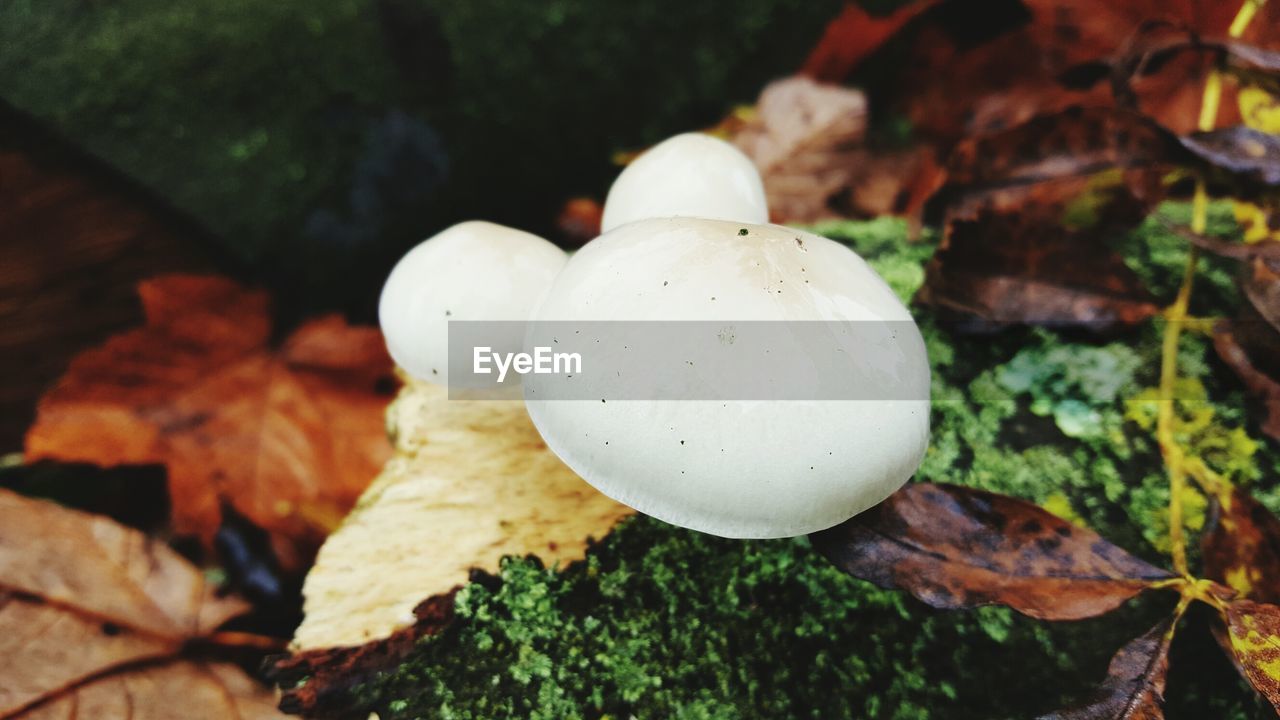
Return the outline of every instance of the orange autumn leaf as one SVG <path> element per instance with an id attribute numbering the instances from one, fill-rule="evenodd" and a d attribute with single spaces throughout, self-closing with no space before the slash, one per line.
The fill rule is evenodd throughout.
<path id="1" fill-rule="evenodd" d="M 93 463 L 101 465 L 162 464 L 167 468 L 175 532 L 210 540 L 220 525 L 224 503 L 272 533 L 288 564 L 291 550 L 312 548 L 340 519 L 391 454 L 382 415 L 392 389 L 392 365 L 377 329 L 350 326 L 334 315 L 307 322 L 279 344 L 272 344 L 268 296 L 219 277 L 172 275 L 149 280 L 138 286 L 147 323 L 80 354 L 39 404 L 37 418 L 26 438 L 27 458 Z"/>
<path id="2" fill-rule="evenodd" d="M 244 601 L 219 595 L 199 570 L 162 543 L 108 519 L 0 490 L 0 679 L 0 719 L 89 718 L 108 720 L 142 717 L 225 718 L 277 718 L 272 694 L 232 666 L 177 657 L 190 640 L 210 640 L 218 626 L 249 609 Z"/>

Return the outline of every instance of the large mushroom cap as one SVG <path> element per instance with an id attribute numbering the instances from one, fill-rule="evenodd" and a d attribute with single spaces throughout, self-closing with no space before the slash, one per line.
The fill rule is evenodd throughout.
<path id="1" fill-rule="evenodd" d="M 610 189 L 603 210 L 602 231 L 607 232 L 624 224 L 643 219 L 681 216 L 720 219 L 757 224 L 768 222 L 768 210 L 762 180 L 752 161 L 732 144 L 705 134 L 687 133 L 669 138 L 644 152 L 621 173 Z"/>
<path id="2" fill-rule="evenodd" d="M 681 388 L 690 399 L 608 399 L 627 379 L 608 380 L 625 351 L 608 341 L 582 358 L 604 380 L 592 389 L 600 398 L 552 399 L 526 378 L 526 397 L 532 419 L 551 449 L 577 473 L 607 495 L 666 522 L 726 537 L 757 538 L 793 536 L 831 527 L 883 500 L 910 477 L 923 457 L 928 437 L 930 372 L 923 341 L 908 311 L 882 280 L 852 250 L 825 238 L 790 228 L 688 218 L 636 221 L 600 236 L 577 253 L 559 275 L 534 316 L 534 328 L 551 320 L 582 323 L 583 333 L 608 332 L 620 321 L 682 321 L 678 333 L 697 332 L 705 320 L 709 333 L 734 321 L 770 321 L 758 337 L 777 338 L 776 352 L 813 355 L 846 353 L 857 360 L 855 375 L 837 380 L 854 394 L 831 400 L 822 394 L 799 400 L 715 398 L 724 378 L 691 362 L 682 376 L 662 379 L 659 386 Z M 862 328 L 847 338 L 812 332 L 829 324 Z"/>
<path id="3" fill-rule="evenodd" d="M 454 225 L 414 247 L 396 265 L 385 284 L 379 301 L 379 318 L 389 352 L 397 364 L 418 379 L 441 384 L 448 384 L 448 321 L 524 321 L 567 260 L 564 252 L 553 244 L 530 233 L 488 222 L 470 221 Z M 511 337 L 498 339 L 495 349 L 507 352 L 519 351 L 524 337 L 517 324 Z"/>

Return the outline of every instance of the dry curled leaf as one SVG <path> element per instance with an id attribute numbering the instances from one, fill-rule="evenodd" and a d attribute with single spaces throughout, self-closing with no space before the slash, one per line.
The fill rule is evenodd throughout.
<path id="1" fill-rule="evenodd" d="M 959 486 L 912 482 L 879 505 L 835 527 L 810 536 L 816 548 L 844 571 L 885 588 L 906 590 L 929 605 L 940 608 L 964 608 L 1001 603 L 1029 616 L 1047 620 L 1074 620 L 1106 613 L 1170 574 L 1131 555 L 1087 529 L 1080 528 L 1026 501 Z"/>
<path id="2" fill-rule="evenodd" d="M 147 701 L 142 694 L 154 672 L 194 678 L 193 664 L 173 659 L 188 641 L 208 637 L 218 626 L 249 609 L 243 601 L 219 596 L 200 571 L 162 543 L 107 519 L 0 490 L 0 678 L 0 717 L 45 718 L 69 717 L 79 701 L 82 716 L 108 720 L 131 717 L 127 712 L 107 711 L 126 702 L 120 692 L 137 692 L 134 702 L 141 709 Z M 252 690 L 241 693 L 247 702 L 270 705 L 271 693 L 243 678 Z M 100 713 L 84 713 L 85 706 L 104 708 Z"/>
<path id="3" fill-rule="evenodd" d="M 765 88 L 758 100 L 755 117 L 737 132 L 733 140 L 754 162 L 761 172 L 772 217 L 777 222 L 807 222 L 834 215 L 828 206 L 829 200 L 847 186 L 856 169 L 867 122 L 866 98 L 859 90 L 820 84 L 806 77 L 796 76 L 774 82 Z"/>
<path id="4" fill-rule="evenodd" d="M 1230 488 L 1214 498 L 1210 521 L 1202 539 L 1203 572 L 1206 577 L 1232 587 L 1240 597 L 1268 603 L 1280 602 L 1280 520 L 1248 493 L 1236 488 Z"/>
<path id="5" fill-rule="evenodd" d="M 448 400 L 446 388 L 423 383 L 410 383 L 389 411 L 397 453 L 342 525 L 323 546 L 304 584 L 305 618 L 293 640 L 300 650 L 359 644 L 387 636 L 415 622 L 414 609 L 424 598 L 444 593 L 465 582 L 473 568 L 496 572 L 502 556 L 535 554 L 549 564 L 582 559 L 590 537 L 601 537 L 633 511 L 596 491 L 564 465 L 542 442 L 522 403 Z"/>
<path id="6" fill-rule="evenodd" d="M 1226 621 L 1231 650 L 1237 663 L 1252 686 L 1280 712 L 1280 607 L 1245 600 L 1226 603 L 1223 613 Z"/>
<path id="7" fill-rule="evenodd" d="M 1112 657 L 1106 677 L 1089 699 L 1070 708 L 1043 715 L 1039 720 L 1163 720 L 1162 703 L 1168 668 L 1168 655 L 1176 620 L 1169 618 L 1124 646 Z"/>
<path id="8" fill-rule="evenodd" d="M 286 563 L 297 549 L 305 554 L 334 526 L 391 454 L 384 434 L 383 413 L 393 381 L 391 364 L 377 329 L 353 327 L 333 316 L 306 323 L 276 348 L 269 343 L 271 330 L 267 296 L 222 278 L 177 275 L 146 281 L 139 288 L 147 323 L 144 327 L 123 333 L 79 355 L 59 382 L 40 401 L 37 420 L 26 438 L 27 458 L 90 462 L 101 465 L 164 464 L 168 473 L 175 531 L 209 540 L 219 527 L 223 502 L 273 534 Z"/>

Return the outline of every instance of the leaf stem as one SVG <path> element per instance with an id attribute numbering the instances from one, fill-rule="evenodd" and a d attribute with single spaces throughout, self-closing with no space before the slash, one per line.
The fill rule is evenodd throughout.
<path id="1" fill-rule="evenodd" d="M 1173 303 L 1165 312 L 1166 325 L 1163 336 L 1156 436 L 1168 471 L 1170 487 L 1169 514 L 1169 530 L 1172 563 L 1176 572 L 1189 577 L 1182 502 L 1188 468 L 1185 454 L 1174 435 L 1174 397 L 1177 380 L 1178 347 L 1193 288 L 1199 253 L 1197 246 L 1190 246 L 1181 285 Z M 1206 79 L 1198 123 L 1199 130 L 1206 131 L 1214 129 L 1221 101 L 1222 79 L 1217 70 L 1212 69 Z M 1206 231 L 1208 198 L 1205 183 L 1201 177 L 1196 183 L 1191 228 L 1197 235 Z M 1229 35 L 1235 39 L 1241 36 L 1265 0 L 1245 0 L 1230 27 Z M 1208 468 L 1198 462 L 1196 478 L 1204 485 L 1209 476 Z"/>
<path id="2" fill-rule="evenodd" d="M 220 631 L 202 638 L 204 642 L 221 647 L 230 648 L 243 648 L 277 652 L 283 650 L 287 645 L 287 641 L 283 639 L 254 633 L 233 631 Z"/>

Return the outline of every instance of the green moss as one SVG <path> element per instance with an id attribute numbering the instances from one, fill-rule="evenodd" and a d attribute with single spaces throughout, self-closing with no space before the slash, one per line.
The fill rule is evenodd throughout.
<path id="1" fill-rule="evenodd" d="M 440 637 L 424 641 L 405 664 L 357 689 L 363 707 L 377 710 L 383 719 L 416 718 L 574 717 L 977 719 L 1033 717 L 1083 693 L 1100 678 L 1111 652 L 1152 625 L 1169 606 L 1169 597 L 1143 597 L 1109 616 L 1079 623 L 1041 624 L 998 607 L 963 613 L 934 611 L 900 593 L 881 590 L 840 573 L 814 554 L 805 539 L 741 542 L 701 535 L 638 516 L 593 548 L 586 562 L 555 572 L 531 558 L 505 560 L 498 580 L 469 585 L 459 597 L 460 622 Z M 934 369 L 933 440 L 919 478 L 966 484 L 1031 499 L 1098 529 L 1133 552 L 1160 563 L 1166 488 L 1158 453 L 1147 431 L 1125 415 L 1130 400 L 1155 381 L 1160 336 L 1154 325 L 1110 342 L 1071 338 L 1043 330 L 1014 330 L 993 338 L 954 338 L 918 309 Z M 1168 715 L 1171 720 L 1265 718 L 1271 713 L 1249 694 L 1200 627 L 1189 627 L 1175 646 Z M 914 273 L 930 253 L 930 244 L 906 244 L 899 222 L 824 225 L 820 231 L 850 242 L 905 295 L 918 286 Z M 1216 372 L 1203 337 L 1186 343 L 1187 367 L 1208 393 L 1200 402 L 1228 434 L 1249 436 L 1233 379 Z M 1256 479 L 1266 502 L 1277 508 L 1277 489 L 1261 481 L 1280 461 L 1271 443 L 1259 443 L 1238 472 Z M 1179 265 L 1170 248 L 1169 267 Z"/>

